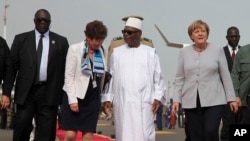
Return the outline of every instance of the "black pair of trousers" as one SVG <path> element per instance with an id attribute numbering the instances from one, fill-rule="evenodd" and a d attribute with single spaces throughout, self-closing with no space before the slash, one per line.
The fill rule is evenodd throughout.
<path id="1" fill-rule="evenodd" d="M 224 105 L 213 106 L 209 107 L 201 107 L 199 97 L 197 97 L 197 107 L 192 109 L 185 109 L 186 119 L 186 121 L 188 125 L 188 129 L 187 129 L 190 135 L 190 140 L 193 141 L 219 141 L 219 127 L 221 119 L 223 112 Z"/>
<path id="2" fill-rule="evenodd" d="M 32 120 L 35 116 L 36 127 L 35 132 L 35 141 L 55 141 L 56 135 L 56 125 L 57 113 L 58 107 L 54 105 L 52 106 L 45 105 L 44 106 L 43 101 L 45 97 L 43 95 L 46 91 L 46 85 L 35 85 L 37 86 L 32 86 L 32 87 L 28 95 L 24 104 L 23 105 L 17 104 L 16 107 L 16 113 L 14 118 L 14 122 L 13 141 L 29 141 L 30 135 L 31 132 L 33 128 L 32 124 Z"/>
<path id="3" fill-rule="evenodd" d="M 247 106 L 244 106 L 240 107 L 240 115 L 239 124 L 246 124 L 250 125 L 250 96 L 247 96 L 246 101 L 247 102 Z"/>
<path id="4" fill-rule="evenodd" d="M 231 110 L 229 104 L 226 105 L 222 120 L 223 125 L 221 131 L 221 136 L 220 134 L 221 141 L 229 141 L 230 133 L 230 125 L 239 124 L 250 124 L 250 96 L 247 96 L 247 106 L 249 107 L 244 106 L 240 107 L 237 114 L 234 114 Z"/>
<path id="5" fill-rule="evenodd" d="M 220 136 L 221 141 L 229 141 L 230 131 L 230 125 L 238 123 L 236 121 L 236 117 L 237 115 L 232 111 L 231 110 L 230 105 L 228 104 L 226 105 L 225 105 L 223 114 L 222 119 L 222 126 Z"/>

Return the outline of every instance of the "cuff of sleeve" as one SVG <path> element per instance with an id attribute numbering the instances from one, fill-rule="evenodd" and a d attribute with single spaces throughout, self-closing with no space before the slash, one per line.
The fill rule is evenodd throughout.
<path id="1" fill-rule="evenodd" d="M 159 101 L 162 101 L 160 102 L 164 105 L 166 105 L 166 99 L 165 95 L 161 96 L 163 95 L 155 95 L 154 98 L 155 99 Z"/>
<path id="2" fill-rule="evenodd" d="M 68 97 L 69 104 L 76 103 L 78 103 L 77 98 L 70 98 Z"/>
<path id="3" fill-rule="evenodd" d="M 102 94 L 101 102 L 110 101 L 114 100 L 113 99 L 113 95 L 109 94 Z"/>

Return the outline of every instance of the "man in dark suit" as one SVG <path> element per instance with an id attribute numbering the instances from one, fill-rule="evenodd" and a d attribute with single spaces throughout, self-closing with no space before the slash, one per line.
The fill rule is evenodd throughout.
<path id="1" fill-rule="evenodd" d="M 11 72 L 11 61 L 10 50 L 5 40 L 1 36 L 0 38 L 0 85 L 2 85 L 2 95 L 0 99 L 0 127 L 1 129 L 5 129 L 7 124 L 7 112 L 6 108 L 10 105 L 10 95 L 11 91 L 5 91 L 10 89 L 6 89 L 7 85 L 8 87 L 11 86 L 7 83 L 10 83 L 10 75 L 8 75 L 6 74 Z"/>
<path id="2" fill-rule="evenodd" d="M 32 120 L 34 116 L 36 122 L 35 141 L 55 141 L 56 129 L 56 122 L 58 106 L 61 102 L 63 91 L 65 63 L 68 46 L 68 42 L 66 38 L 49 30 L 51 19 L 50 13 L 44 9 L 40 9 L 35 14 L 34 20 L 35 26 L 35 30 L 19 34 L 15 36 L 11 49 L 12 65 L 13 63 L 12 85 L 16 81 L 15 90 L 14 101 L 16 105 L 16 112 L 14 120 L 14 124 L 13 141 L 29 141 L 29 136 L 32 129 Z"/>
<path id="3" fill-rule="evenodd" d="M 223 47 L 227 61 L 228 65 L 229 72 L 231 73 L 233 65 L 233 63 L 235 55 L 239 49 L 240 47 L 238 44 L 240 39 L 240 35 L 239 30 L 237 27 L 233 26 L 228 28 L 226 38 L 228 42 L 228 45 L 224 47 Z M 229 141 L 229 125 L 237 123 L 236 122 L 236 115 L 230 110 L 230 106 L 226 104 L 224 113 L 222 117 L 222 122 L 223 122 L 220 136 L 221 140 L 222 141 Z"/>

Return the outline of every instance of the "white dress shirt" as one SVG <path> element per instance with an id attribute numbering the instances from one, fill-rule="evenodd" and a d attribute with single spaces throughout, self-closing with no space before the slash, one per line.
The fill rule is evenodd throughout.
<path id="1" fill-rule="evenodd" d="M 49 31 L 45 33 L 43 38 L 43 45 L 42 56 L 41 60 L 40 69 L 39 81 L 46 81 L 47 79 L 47 66 L 48 62 L 49 46 Z M 35 29 L 36 41 L 36 50 L 38 47 L 38 43 L 41 36 L 41 34 L 36 30 Z"/>

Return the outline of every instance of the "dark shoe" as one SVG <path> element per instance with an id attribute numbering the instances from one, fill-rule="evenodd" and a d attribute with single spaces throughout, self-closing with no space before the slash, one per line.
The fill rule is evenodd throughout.
<path id="1" fill-rule="evenodd" d="M 113 134 L 111 134 L 111 138 L 114 139 L 115 139 L 115 135 Z"/>

